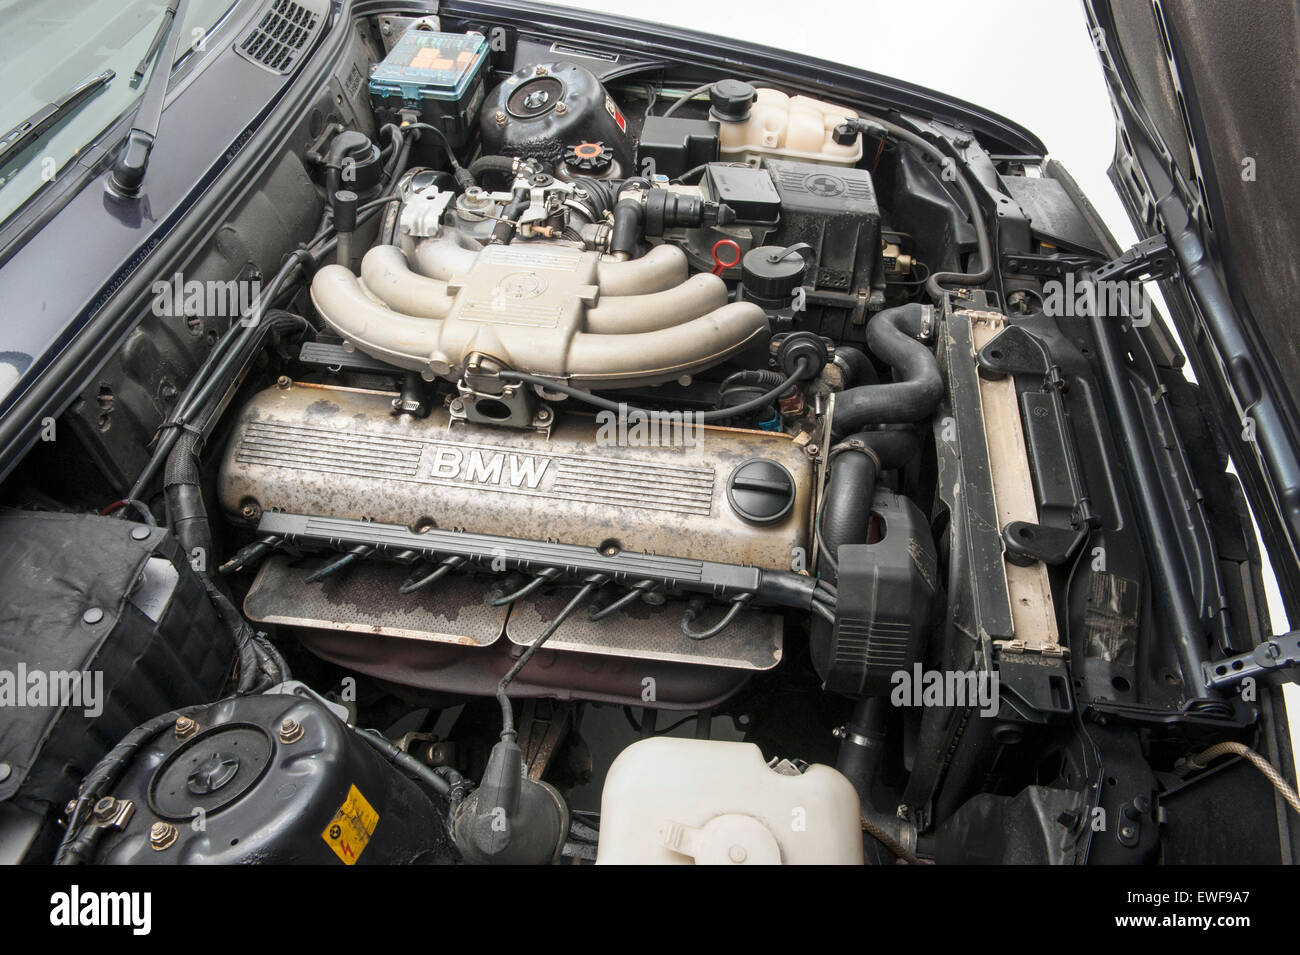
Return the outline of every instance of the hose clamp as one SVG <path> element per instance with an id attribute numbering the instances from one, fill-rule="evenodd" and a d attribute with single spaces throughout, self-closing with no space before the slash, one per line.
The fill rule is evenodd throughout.
<path id="1" fill-rule="evenodd" d="M 922 315 L 920 328 L 917 336 L 917 340 L 927 343 L 931 341 L 933 337 L 935 329 L 935 310 L 933 306 L 925 304 L 922 308 Z"/>
<path id="2" fill-rule="evenodd" d="M 878 454 L 861 440 L 854 438 L 848 438 L 831 447 L 826 459 L 828 467 L 841 453 L 855 452 L 864 454 L 871 458 L 877 469 L 880 469 L 881 464 Z"/>

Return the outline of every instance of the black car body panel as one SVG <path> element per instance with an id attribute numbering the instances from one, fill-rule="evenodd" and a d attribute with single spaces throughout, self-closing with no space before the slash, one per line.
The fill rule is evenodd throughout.
<path id="1" fill-rule="evenodd" d="M 1289 615 L 1300 613 L 1300 420 L 1296 389 L 1300 365 L 1289 313 L 1300 284 L 1300 273 L 1285 251 L 1297 239 L 1297 182 L 1287 171 L 1300 139 L 1293 111 L 1297 33 L 1296 9 L 1289 3 L 1230 4 L 1088 2 L 1089 16 L 1120 126 L 1112 178 L 1141 236 L 1167 235 L 1179 262 L 1180 280 L 1162 284 L 1199 381 L 1214 396 L 1222 427 L 1249 493 Z"/>

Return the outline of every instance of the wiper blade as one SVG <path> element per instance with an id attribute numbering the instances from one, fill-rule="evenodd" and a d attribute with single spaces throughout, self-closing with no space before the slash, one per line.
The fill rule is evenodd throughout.
<path id="1" fill-rule="evenodd" d="M 177 3 L 172 3 L 167 7 L 156 31 L 145 54 L 137 65 L 132 75 L 131 82 L 132 86 L 138 85 L 154 60 L 168 35 L 175 18 Z"/>
<path id="2" fill-rule="evenodd" d="M 78 106 L 107 85 L 117 75 L 111 69 L 82 83 L 57 100 L 46 105 L 9 131 L 0 140 L 0 165 L 6 163 L 46 132 L 58 121 L 70 113 Z"/>
<path id="3" fill-rule="evenodd" d="M 164 19 L 150 46 L 151 52 L 161 46 L 154 59 L 153 70 L 144 85 L 134 123 L 118 153 L 110 179 L 110 187 L 117 193 L 124 196 L 134 196 L 138 194 L 146 172 L 150 153 L 158 132 L 168 83 L 175 59 L 180 33 L 176 25 L 183 21 L 188 0 L 173 0 L 164 13 Z M 142 67 L 151 57 L 147 53 Z"/>

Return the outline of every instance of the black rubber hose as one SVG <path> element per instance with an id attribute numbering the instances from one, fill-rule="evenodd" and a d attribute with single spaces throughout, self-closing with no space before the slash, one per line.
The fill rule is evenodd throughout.
<path id="1" fill-rule="evenodd" d="M 879 465 L 873 456 L 866 454 L 842 454 L 834 465 L 832 478 L 827 486 L 821 521 L 821 546 L 823 555 L 833 567 L 838 568 L 838 550 L 841 545 L 862 543 L 867 540 L 870 521 L 870 506 L 879 472 Z"/>
<path id="2" fill-rule="evenodd" d="M 932 312 L 930 305 L 910 303 L 881 311 L 872 318 L 867 328 L 867 344 L 872 353 L 894 369 L 896 380 L 888 383 L 862 385 L 844 390 L 836 396 L 833 429 L 836 434 L 847 434 L 869 425 L 907 423 L 925 419 L 933 414 L 944 394 L 944 385 L 935 353 L 918 338 L 926 331 L 924 326 Z"/>
<path id="3" fill-rule="evenodd" d="M 594 222 L 600 220 L 607 211 L 611 211 L 615 200 L 615 186 L 612 182 L 584 176 L 574 176 L 571 183 L 585 194 L 585 199 L 574 198 L 590 213 L 589 219 Z"/>
<path id="4" fill-rule="evenodd" d="M 625 255 L 629 257 L 635 256 L 645 232 L 645 206 L 638 197 L 620 197 L 615 206 L 609 246 L 611 253 Z"/>
<path id="5" fill-rule="evenodd" d="M 842 442 L 835 453 L 822 507 L 820 530 L 820 547 L 832 568 L 838 567 L 838 550 L 841 545 L 862 543 L 867 540 L 871 514 L 871 506 L 879 473 L 904 466 L 917 452 L 919 442 L 915 435 L 902 430 L 884 430 L 856 434 Z"/>
<path id="6" fill-rule="evenodd" d="M 851 718 L 844 728 L 844 733 L 837 757 L 836 768 L 856 787 L 861 805 L 869 805 L 869 791 L 879 763 L 886 736 L 884 722 L 888 704 L 887 698 L 883 696 L 861 698 L 857 701 Z"/>
<path id="7" fill-rule="evenodd" d="M 844 380 L 844 387 L 848 387 L 879 383 L 879 377 L 873 364 L 866 354 L 860 349 L 852 346 L 840 345 L 835 348 L 832 363 L 841 369 Z"/>
<path id="8" fill-rule="evenodd" d="M 260 658 L 265 657 L 266 661 L 262 668 L 271 674 L 275 683 L 283 683 L 292 679 L 292 672 L 283 655 L 265 635 L 259 633 L 254 636 L 254 648 Z"/>
<path id="9" fill-rule="evenodd" d="M 480 181 L 486 173 L 500 173 L 509 179 L 514 176 L 518 167 L 518 160 L 513 157 L 494 155 L 484 155 L 476 159 L 469 165 L 468 170 L 470 174 L 476 181 Z"/>
<path id="10" fill-rule="evenodd" d="M 530 202 L 530 193 L 528 188 L 521 187 L 514 190 L 511 201 L 505 205 L 501 213 L 501 217 L 496 223 L 493 230 L 491 242 L 495 244 L 508 244 L 513 237 L 517 228 L 517 219 L 528 209 Z"/>

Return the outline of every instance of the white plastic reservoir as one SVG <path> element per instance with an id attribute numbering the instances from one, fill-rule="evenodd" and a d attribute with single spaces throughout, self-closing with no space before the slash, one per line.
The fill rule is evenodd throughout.
<path id="1" fill-rule="evenodd" d="M 851 783 L 834 768 L 814 764 L 801 774 L 787 775 L 769 768 L 756 744 L 659 737 L 639 741 L 624 749 L 611 766 L 603 787 L 597 864 L 863 864 L 858 797 Z"/>
<path id="2" fill-rule="evenodd" d="M 742 161 L 763 156 L 848 165 L 856 164 L 863 155 L 862 137 L 858 136 L 850 146 L 835 144 L 832 138 L 833 129 L 846 119 L 857 117 L 856 111 L 801 95 L 790 96 L 776 89 L 759 88 L 747 120 L 743 122 L 719 122 L 720 155 L 723 160 Z"/>

